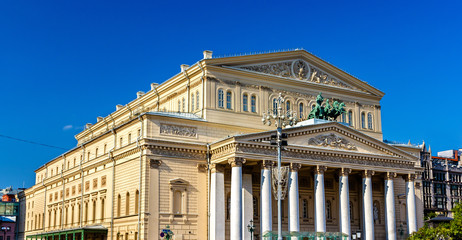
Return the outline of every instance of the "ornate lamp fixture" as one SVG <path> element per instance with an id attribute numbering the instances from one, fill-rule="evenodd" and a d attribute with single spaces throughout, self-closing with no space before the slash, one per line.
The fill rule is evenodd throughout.
<path id="1" fill-rule="evenodd" d="M 280 92 L 279 97 L 275 100 L 275 104 L 274 109 L 270 109 L 265 113 L 263 113 L 262 123 L 265 125 L 271 126 L 273 122 L 277 129 L 277 133 L 275 141 L 272 145 L 278 145 L 278 154 L 277 169 L 273 169 L 273 182 L 277 184 L 277 194 L 276 196 L 278 208 L 278 240 L 282 240 L 282 209 L 281 200 L 283 197 L 282 193 L 282 189 L 283 185 L 287 182 L 283 177 L 282 171 L 288 173 L 287 169 L 282 170 L 281 165 L 281 154 L 282 146 L 288 143 L 282 138 L 287 138 L 287 134 L 283 136 L 282 132 L 282 128 L 288 126 L 292 126 L 296 124 L 297 120 L 297 115 L 295 111 L 289 110 L 285 111 L 283 107 L 284 101 L 285 101 Z M 284 174 L 285 178 L 287 178 L 287 174 Z M 275 170 L 277 173 L 277 175 L 274 174 Z"/>

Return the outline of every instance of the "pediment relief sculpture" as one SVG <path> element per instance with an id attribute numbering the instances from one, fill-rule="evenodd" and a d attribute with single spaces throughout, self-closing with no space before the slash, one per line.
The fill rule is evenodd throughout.
<path id="1" fill-rule="evenodd" d="M 357 151 L 357 147 L 344 138 L 340 137 L 333 133 L 331 133 L 327 134 L 319 135 L 315 137 L 308 140 L 308 145 L 312 145 L 322 147 L 327 147 L 340 149 Z"/>
<path id="2" fill-rule="evenodd" d="M 236 66 L 235 68 L 247 70 L 266 74 L 289 78 L 310 82 L 327 85 L 350 89 L 355 90 L 360 90 L 330 75 L 300 59 L 295 60 L 279 62 L 266 64 L 252 65 Z"/>

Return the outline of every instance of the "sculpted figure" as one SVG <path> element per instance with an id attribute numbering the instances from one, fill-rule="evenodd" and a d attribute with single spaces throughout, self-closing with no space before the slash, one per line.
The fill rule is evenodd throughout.
<path id="1" fill-rule="evenodd" d="M 341 103 L 335 100 L 331 106 L 328 99 L 327 98 L 326 103 L 324 107 L 322 106 L 324 99 L 322 96 L 322 92 L 317 96 L 316 100 L 316 104 L 314 108 L 311 111 L 308 116 L 308 119 L 315 119 L 313 118 L 319 119 L 330 120 L 335 121 L 338 116 L 345 112 L 344 106 L 346 105 L 343 102 Z"/>

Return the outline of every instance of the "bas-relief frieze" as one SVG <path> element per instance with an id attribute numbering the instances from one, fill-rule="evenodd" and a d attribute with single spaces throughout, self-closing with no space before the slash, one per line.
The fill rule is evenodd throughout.
<path id="1" fill-rule="evenodd" d="M 265 64 L 246 66 L 239 66 L 235 67 L 235 68 L 258 72 L 266 74 L 295 79 L 310 82 L 327 85 L 356 90 L 360 90 L 330 75 L 300 59 L 296 59 L 298 60 L 280 62 Z"/>
<path id="2" fill-rule="evenodd" d="M 300 151 L 293 149 L 288 149 L 282 152 L 282 157 L 286 157 L 303 159 L 324 161 L 334 163 L 361 164 L 361 165 L 376 166 L 387 167 L 413 169 L 414 167 L 413 163 L 406 164 L 404 161 L 400 161 L 394 162 L 392 160 L 380 159 L 376 159 L 364 157 L 352 158 L 350 157 L 336 156 L 336 154 L 308 153 L 304 151 Z M 277 152 L 276 148 L 268 147 L 263 148 L 258 146 L 252 146 L 247 144 L 245 145 L 236 145 L 236 152 L 249 153 L 261 154 L 266 155 L 276 156 Z M 212 160 L 217 157 L 212 156 Z"/>
<path id="3" fill-rule="evenodd" d="M 160 127 L 160 134 L 165 135 L 170 135 L 188 137 L 197 137 L 197 128 L 195 127 L 184 126 L 169 124 L 161 124 Z"/>
<path id="4" fill-rule="evenodd" d="M 206 154 L 204 151 L 192 150 L 175 148 L 156 146 L 151 146 L 150 145 L 148 154 L 156 155 L 160 156 L 169 157 L 183 158 L 195 160 L 202 160 L 206 159 Z"/>
<path id="5" fill-rule="evenodd" d="M 333 133 L 328 133 L 330 134 L 322 134 L 308 140 L 308 145 L 312 145 L 321 147 L 325 147 L 341 149 L 350 150 L 357 150 L 357 147 L 344 138 L 340 137 Z"/>

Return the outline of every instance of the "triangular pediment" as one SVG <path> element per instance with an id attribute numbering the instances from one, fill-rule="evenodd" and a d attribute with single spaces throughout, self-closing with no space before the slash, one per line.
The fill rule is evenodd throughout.
<path id="1" fill-rule="evenodd" d="M 289 128 L 282 131 L 288 135 L 288 148 L 311 149 L 315 151 L 327 152 L 338 152 L 344 154 L 363 155 L 361 154 L 369 155 L 384 156 L 405 159 L 415 159 L 415 156 L 389 145 L 349 127 L 336 122 L 327 122 L 329 123 L 315 124 L 306 126 Z M 277 134 L 274 131 L 259 133 L 242 135 L 235 138 L 235 142 L 244 142 L 264 144 L 270 144 L 271 135 Z"/>
<path id="2" fill-rule="evenodd" d="M 364 82 L 304 50 L 297 50 L 293 51 L 261 54 L 213 59 L 210 63 L 216 66 L 256 74 L 294 80 L 320 86 L 324 86 L 349 90 L 382 97 L 384 93 Z"/>

